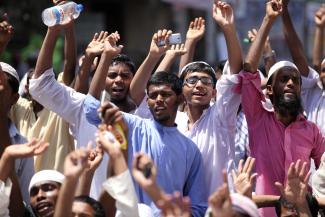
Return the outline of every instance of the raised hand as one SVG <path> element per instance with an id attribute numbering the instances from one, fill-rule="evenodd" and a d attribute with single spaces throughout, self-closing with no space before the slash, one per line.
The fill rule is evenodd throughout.
<path id="1" fill-rule="evenodd" d="M 110 158 L 117 158 L 122 156 L 121 145 L 119 142 L 110 131 L 112 128 L 110 125 L 109 128 L 98 132 L 96 139 L 96 141 L 99 147 L 101 147 L 103 150 L 109 154 Z M 108 131 L 106 130 L 110 130 Z"/>
<path id="2" fill-rule="evenodd" d="M 325 4 L 324 4 L 320 7 L 322 8 L 319 8 L 315 14 L 315 18 L 314 18 L 316 26 L 322 28 L 324 28 L 325 26 Z"/>
<path id="3" fill-rule="evenodd" d="M 7 14 L 5 13 L 2 17 L 0 23 L 0 44 L 7 44 L 10 40 L 14 32 L 14 28 L 13 27 L 9 22 Z"/>
<path id="4" fill-rule="evenodd" d="M 150 54 L 154 56 L 161 56 L 166 52 L 169 47 L 169 43 L 168 39 L 172 32 L 173 31 L 169 30 L 163 29 L 165 30 L 160 30 L 156 33 L 153 35 L 150 47 L 149 55 Z M 163 46 L 159 46 L 159 42 L 160 44 L 163 40 L 165 43 L 165 45 Z"/>
<path id="5" fill-rule="evenodd" d="M 281 183 L 277 182 L 275 184 L 278 188 L 284 198 L 291 203 L 298 205 L 296 206 L 304 205 L 306 202 L 306 196 L 308 188 L 308 181 L 310 177 L 310 173 L 306 162 L 302 163 L 301 164 L 301 160 L 299 160 L 295 163 L 291 163 L 288 172 L 285 189 Z"/>
<path id="6" fill-rule="evenodd" d="M 97 33 L 96 32 L 92 40 L 88 45 L 85 51 L 86 55 L 93 58 L 96 56 L 98 56 L 103 52 L 104 48 L 104 42 L 105 40 L 108 36 L 108 32 L 104 31 L 101 31 L 99 34 Z"/>
<path id="7" fill-rule="evenodd" d="M 185 197 L 183 198 L 179 192 L 173 192 L 175 193 L 171 196 L 172 195 L 167 195 L 163 198 L 165 199 L 160 200 L 157 202 L 158 206 L 161 210 L 161 215 L 164 217 L 189 217 L 191 216 L 191 212 L 190 201 L 189 197 Z"/>
<path id="8" fill-rule="evenodd" d="M 211 207 L 212 211 L 212 217 L 227 217 L 234 216 L 234 213 L 232 209 L 232 204 L 230 195 L 228 187 L 227 174 L 225 170 L 223 170 L 224 183 L 217 189 L 217 191 L 212 194 L 209 198 L 209 206 Z"/>
<path id="9" fill-rule="evenodd" d="M 92 144 L 93 143 L 89 142 L 87 148 L 89 152 L 88 159 L 87 159 L 88 161 L 87 166 L 88 166 L 86 170 L 88 172 L 95 172 L 95 171 L 98 167 L 102 161 L 103 157 L 103 151 L 101 147 L 97 145 L 95 148 L 92 148 Z"/>
<path id="10" fill-rule="evenodd" d="M 47 143 L 42 140 L 40 140 L 32 139 L 31 141 L 25 144 L 13 145 L 8 146 L 5 150 L 5 154 L 10 157 L 15 159 L 18 158 L 23 158 L 30 157 L 41 154 L 42 153 L 46 150 L 49 145 L 49 143 Z"/>
<path id="11" fill-rule="evenodd" d="M 79 149 L 70 153 L 66 158 L 64 164 L 64 175 L 68 178 L 77 179 L 88 166 L 88 161 L 89 151 L 84 149 Z"/>
<path id="12" fill-rule="evenodd" d="M 234 182 L 234 186 L 237 192 L 241 194 L 250 198 L 252 198 L 252 191 L 257 175 L 257 173 L 252 174 L 252 172 L 255 162 L 255 158 L 248 157 L 243 167 L 243 160 L 240 160 L 237 173 L 233 170 L 232 171 L 232 177 Z"/>
<path id="13" fill-rule="evenodd" d="M 195 20 L 190 23 L 186 36 L 187 41 L 188 40 L 192 40 L 197 42 L 198 41 L 204 36 L 205 30 L 205 20 L 201 17 L 197 18 L 195 18 Z"/>
<path id="14" fill-rule="evenodd" d="M 105 53 L 109 53 L 113 56 L 115 56 L 122 52 L 123 46 L 121 45 L 117 45 L 117 43 L 120 39 L 120 36 L 118 32 L 117 31 L 111 34 L 105 39 L 104 44 L 104 51 Z"/>
<path id="15" fill-rule="evenodd" d="M 157 187 L 156 178 L 157 174 L 157 170 L 153 162 L 150 158 L 150 157 L 143 153 L 137 153 L 134 157 L 133 163 L 132 166 L 132 174 L 137 183 L 146 191 L 147 191 L 154 187 Z"/>
<path id="16" fill-rule="evenodd" d="M 176 57 L 184 55 L 187 51 L 184 44 L 176 44 L 178 45 L 173 45 L 166 51 L 166 55 L 170 56 L 171 57 Z"/>
<path id="17" fill-rule="evenodd" d="M 213 6 L 213 17 L 214 19 L 221 28 L 223 28 L 229 26 L 234 25 L 234 15 L 232 7 L 227 3 L 222 1 L 216 0 L 215 0 Z"/>
<path id="18" fill-rule="evenodd" d="M 279 16 L 282 12 L 283 8 L 282 0 L 272 0 L 266 3 L 266 14 L 269 18 L 274 19 Z"/>

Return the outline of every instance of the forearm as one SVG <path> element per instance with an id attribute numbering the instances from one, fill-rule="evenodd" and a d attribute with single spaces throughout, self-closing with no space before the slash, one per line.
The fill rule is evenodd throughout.
<path id="1" fill-rule="evenodd" d="M 59 32 L 57 29 L 49 28 L 46 35 L 41 48 L 36 64 L 33 76 L 36 78 L 40 77 L 44 71 L 52 67 L 52 59 L 54 48 L 55 48 L 56 40 L 59 34 Z"/>
<path id="2" fill-rule="evenodd" d="M 255 40 L 249 49 L 244 65 L 244 70 L 250 72 L 254 73 L 257 72 L 258 64 L 259 64 L 259 60 L 262 54 L 263 50 L 264 44 L 268 36 L 272 26 L 275 20 L 267 16 L 265 16 L 262 23 Z"/>
<path id="3" fill-rule="evenodd" d="M 99 63 L 96 71 L 92 80 L 89 90 L 89 94 L 90 94 L 97 99 L 100 99 L 100 95 L 102 91 L 103 91 L 105 87 L 105 83 L 107 74 L 109 67 L 110 64 L 113 58 L 113 57 L 111 54 L 104 52 L 101 57 L 101 59 Z"/>
<path id="4" fill-rule="evenodd" d="M 305 203 L 301 204 L 297 204 L 297 206 L 298 212 L 300 217 L 312 217 L 312 215 L 308 206 L 307 201 Z"/>
<path id="5" fill-rule="evenodd" d="M 54 217 L 71 216 L 72 212 L 72 208 L 75 192 L 76 187 L 78 180 L 77 178 L 73 177 L 65 177 L 65 180 L 63 184 L 60 189 L 59 197 L 58 197 L 55 209 Z"/>
<path id="6" fill-rule="evenodd" d="M 161 71 L 165 71 L 169 72 L 172 65 L 176 58 L 176 56 L 174 55 L 169 55 L 167 53 L 161 62 L 156 70 L 156 72 Z"/>
<path id="7" fill-rule="evenodd" d="M 81 176 L 78 183 L 77 188 L 75 195 L 75 196 L 88 195 L 89 195 L 92 181 L 94 173 L 95 172 L 88 171 L 90 172 L 85 171 Z"/>
<path id="8" fill-rule="evenodd" d="M 14 166 L 15 160 L 9 156 L 5 151 L 1 157 L 0 162 L 0 180 L 4 182 L 6 182 L 7 179 L 10 175 L 13 170 L 14 172 Z"/>
<path id="9" fill-rule="evenodd" d="M 145 88 L 149 80 L 154 69 L 160 58 L 160 56 L 154 56 L 149 53 L 145 60 L 144 61 L 138 69 L 130 85 L 130 90 L 129 92 L 130 96 L 134 102 L 138 105 L 141 103 L 145 95 Z"/>
<path id="10" fill-rule="evenodd" d="M 73 27 L 69 28 L 67 28 L 65 32 L 65 37 L 64 58 L 63 78 L 63 83 L 68 86 L 71 84 L 75 76 L 76 58 L 76 47 L 75 32 Z"/>
<path id="11" fill-rule="evenodd" d="M 286 41 L 289 47 L 290 52 L 293 60 L 300 72 L 303 76 L 308 76 L 309 69 L 308 68 L 308 63 L 303 50 L 303 46 L 294 28 L 289 12 L 287 8 L 284 8 L 282 14 L 283 30 Z"/>
<path id="12" fill-rule="evenodd" d="M 316 26 L 314 42 L 313 53 L 313 65 L 316 70 L 316 71 L 320 73 L 321 68 L 321 64 L 323 56 L 322 57 L 324 50 L 323 46 L 324 32 L 324 28 L 323 28 Z"/>
<path id="13" fill-rule="evenodd" d="M 253 194 L 252 199 L 256 204 L 259 207 L 257 208 L 268 207 L 274 207 L 279 200 L 280 198 L 280 196 L 270 195 L 254 195 Z"/>
<path id="14" fill-rule="evenodd" d="M 198 42 L 190 39 L 186 39 L 185 44 L 185 48 L 187 51 L 188 52 L 181 56 L 180 61 L 179 68 L 179 72 L 180 72 L 182 68 L 186 65 L 191 62 L 193 62 L 195 51 L 197 43 Z"/>
<path id="15" fill-rule="evenodd" d="M 115 158 L 111 158 L 112 168 L 114 176 L 116 176 L 126 171 L 127 169 L 128 171 L 128 167 L 126 162 L 124 158 L 122 153 L 118 156 L 120 157 Z"/>
<path id="16" fill-rule="evenodd" d="M 237 74 L 241 71 L 243 62 L 241 49 L 239 41 L 237 36 L 236 29 L 235 25 L 231 25 L 228 27 L 224 27 L 223 30 L 226 41 L 227 46 L 228 58 L 230 69 L 231 73 L 236 74 Z"/>
<path id="17" fill-rule="evenodd" d="M 91 66 L 93 62 L 94 58 L 91 57 L 86 54 L 84 58 L 81 66 L 76 76 L 76 81 L 74 85 L 74 89 L 78 92 L 82 93 L 87 94 L 87 93 L 89 89 L 89 81 Z"/>

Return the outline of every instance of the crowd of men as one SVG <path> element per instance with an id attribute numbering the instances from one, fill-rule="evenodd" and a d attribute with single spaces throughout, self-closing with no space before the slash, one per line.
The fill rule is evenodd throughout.
<path id="1" fill-rule="evenodd" d="M 79 61 L 77 61 L 74 26 L 75 20 L 48 28 L 34 68 L 30 69 L 21 81 L 14 67 L 0 61 L 0 217 L 66 217 L 70 216 L 89 217 L 117 216 L 122 217 L 187 217 L 194 216 L 229 217 L 324 216 L 325 200 L 325 91 L 325 64 L 324 53 L 325 5 L 320 6 L 315 15 L 315 30 L 312 62 L 309 63 L 289 13 L 290 0 L 270 0 L 265 3 L 265 15 L 259 29 L 252 29 L 247 33 L 251 44 L 247 54 L 242 53 L 237 34 L 233 9 L 229 3 L 216 0 L 211 8 L 214 21 L 221 29 L 226 40 L 228 59 L 214 68 L 204 61 L 194 61 L 196 46 L 205 34 L 205 20 L 200 17 L 190 23 L 184 44 L 169 44 L 171 30 L 161 29 L 154 33 L 147 56 L 138 68 L 123 51 L 118 32 L 109 33 L 105 31 L 95 33 Z M 285 41 L 293 61 L 277 59 L 268 36 L 276 19 L 281 19 Z M 55 43 L 62 32 L 65 38 L 63 70 L 58 75 L 53 71 L 52 62 Z M 14 33 L 8 17 L 4 15 L 0 23 L 0 54 L 4 51 Z M 179 70 L 173 73 L 171 66 L 179 63 Z M 62 1 L 52 1 L 56 4 L 66 3 Z"/>

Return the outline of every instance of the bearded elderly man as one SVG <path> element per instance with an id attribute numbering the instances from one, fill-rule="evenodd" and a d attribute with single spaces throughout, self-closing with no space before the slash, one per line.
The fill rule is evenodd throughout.
<path id="1" fill-rule="evenodd" d="M 255 168 L 258 175 L 256 185 L 256 194 L 280 195 L 280 193 L 274 184 L 277 181 L 284 183 L 286 179 L 290 163 L 300 159 L 308 163 L 307 167 L 310 167 L 310 159 L 313 158 L 317 167 L 319 166 L 322 155 L 325 149 L 325 140 L 316 124 L 306 120 L 302 113 L 303 109 L 301 105 L 301 84 L 300 73 L 296 66 L 292 63 L 287 61 L 282 61 L 277 63 L 270 69 L 268 77 L 266 93 L 273 105 L 267 107 L 265 103 L 265 96 L 261 90 L 261 83 L 260 78 L 257 72 L 257 67 L 262 53 L 262 49 L 271 28 L 275 20 L 282 13 L 282 7 L 281 2 L 273 1 L 267 2 L 266 13 L 256 38 L 251 47 L 246 58 L 244 66 L 244 72 L 240 73 L 241 81 L 238 87 L 242 95 L 242 106 L 247 120 L 249 135 L 249 144 L 252 157 L 256 158 L 256 164 Z M 261 216 L 271 217 L 276 216 L 274 209 L 268 208 L 260 210 Z M 298 201 L 290 201 L 295 204 Z"/>

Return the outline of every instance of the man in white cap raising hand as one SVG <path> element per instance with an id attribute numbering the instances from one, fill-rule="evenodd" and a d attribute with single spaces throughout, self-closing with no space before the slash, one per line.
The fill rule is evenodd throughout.
<path id="1" fill-rule="evenodd" d="M 291 163 L 300 159 L 306 163 L 309 169 L 311 157 L 315 160 L 316 168 L 320 163 L 321 157 L 325 149 L 325 141 L 318 127 L 313 123 L 306 120 L 302 113 L 303 110 L 300 102 L 301 82 L 299 70 L 293 63 L 286 61 L 282 61 L 275 64 L 270 70 L 267 85 L 267 94 L 274 107 L 265 107 L 265 96 L 261 90 L 261 85 L 260 78 L 257 72 L 257 68 L 262 52 L 264 43 L 275 20 L 282 13 L 282 2 L 275 0 L 267 2 L 265 17 L 257 35 L 256 39 L 251 46 L 247 55 L 244 66 L 244 72 L 240 73 L 241 79 L 240 87 L 242 96 L 242 106 L 247 120 L 249 135 L 249 144 L 252 157 L 256 158 L 256 171 L 258 174 L 256 185 L 256 194 L 273 195 L 280 195 L 279 191 L 274 184 L 276 181 L 284 183 L 288 174 L 288 170 Z M 267 208 L 260 211 L 261 216 L 270 217 L 276 216 L 274 208 Z M 305 204 L 299 204 L 298 200 L 287 201 L 299 209 L 303 209 Z"/>
<path id="2" fill-rule="evenodd" d="M 14 68 L 8 64 L 0 61 L 0 126 L 0 130 L 1 134 L 0 139 L 0 155 L 1 155 L 5 147 L 11 144 L 22 144 L 27 142 L 25 138 L 21 136 L 15 126 L 8 117 L 9 112 L 11 108 L 17 101 L 19 97 L 18 93 L 19 83 L 19 78 L 18 74 Z M 16 160 L 15 166 L 24 201 L 27 202 L 29 201 L 28 189 L 28 185 L 32 176 L 33 176 L 34 172 L 33 158 L 24 158 L 26 159 Z M 9 130 L 9 133 L 5 133 Z"/>

